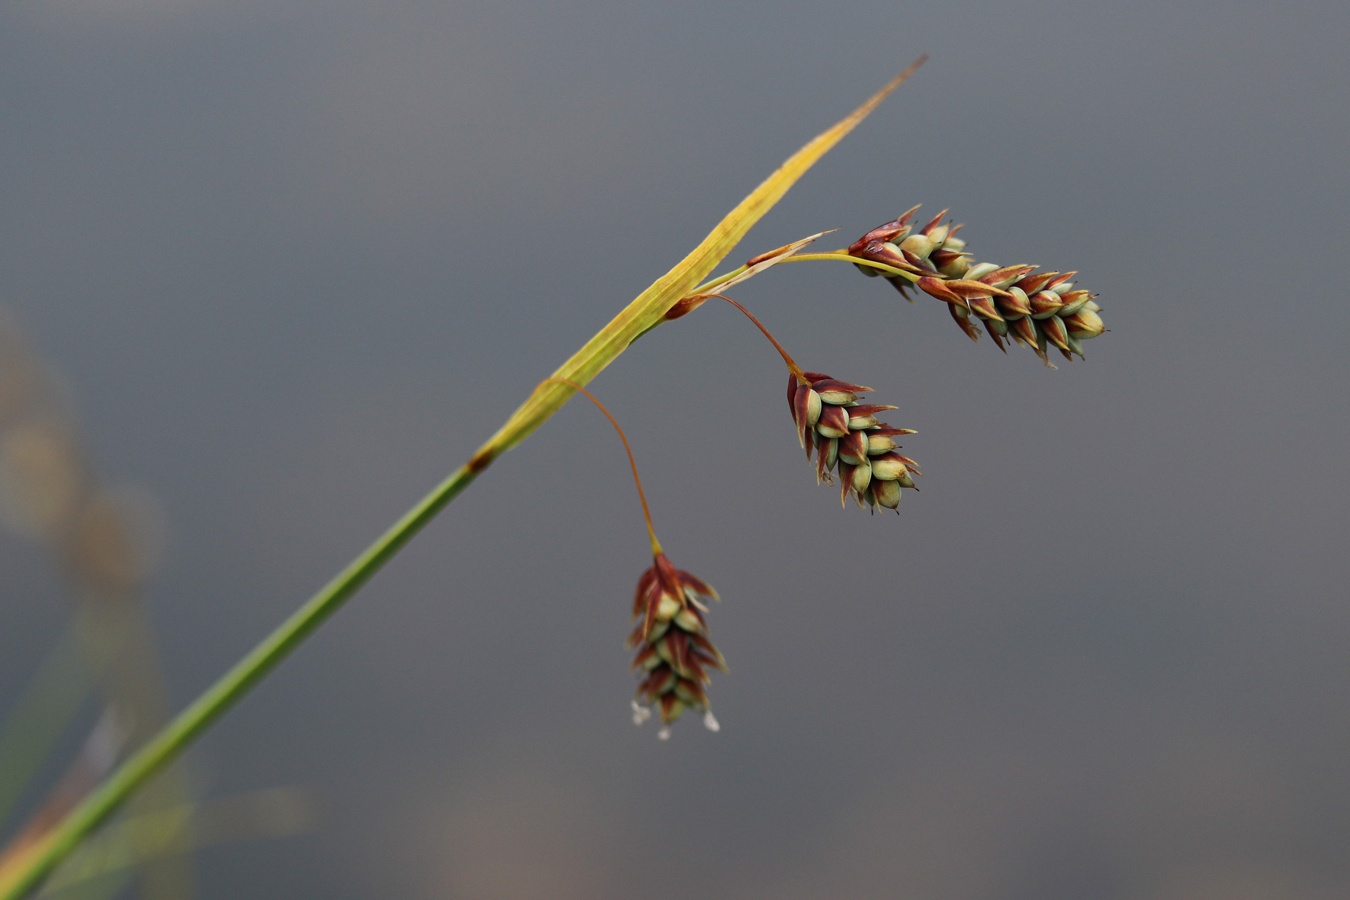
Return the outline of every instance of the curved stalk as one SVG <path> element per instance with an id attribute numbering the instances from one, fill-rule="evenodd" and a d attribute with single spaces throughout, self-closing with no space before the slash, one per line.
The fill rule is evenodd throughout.
<path id="1" fill-rule="evenodd" d="M 722 299 L 730 304 L 742 313 L 762 334 L 773 346 L 789 369 L 790 373 L 798 379 L 799 383 L 808 383 L 805 373 L 793 358 L 762 322 L 743 305 L 737 301 L 723 294 L 707 294 L 708 298 Z"/>
<path id="2" fill-rule="evenodd" d="M 662 555 L 662 547 L 655 533 L 649 506 L 640 477 L 633 451 L 624 431 L 611 411 L 588 390 L 571 382 L 570 385 L 592 402 L 606 418 L 612 426 L 620 439 L 626 453 L 641 506 L 653 556 Z"/>

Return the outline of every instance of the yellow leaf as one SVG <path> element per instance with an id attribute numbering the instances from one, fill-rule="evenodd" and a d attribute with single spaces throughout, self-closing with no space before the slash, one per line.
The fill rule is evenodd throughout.
<path id="1" fill-rule="evenodd" d="M 758 186 L 714 227 L 707 237 L 683 259 L 636 298 L 580 350 L 553 373 L 553 377 L 586 385 L 629 346 L 635 338 L 661 321 L 667 311 L 689 293 L 733 250 L 748 231 L 778 202 L 804 173 L 849 133 L 927 59 L 922 56 L 842 120 L 807 143 Z M 576 390 L 555 380 L 542 383 L 491 439 L 475 455 L 470 465 L 475 472 L 484 469 L 494 458 L 519 443 L 566 403 Z"/>

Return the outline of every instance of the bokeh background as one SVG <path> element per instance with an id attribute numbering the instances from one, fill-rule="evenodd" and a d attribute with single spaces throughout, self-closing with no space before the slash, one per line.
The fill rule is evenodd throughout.
<path id="1" fill-rule="evenodd" d="M 146 593 L 175 709 L 186 703 L 487 437 L 534 385 L 691 246 L 774 166 L 923 51 L 932 60 L 758 226 L 730 262 L 829 227 L 845 242 L 915 203 L 950 208 L 979 259 L 1079 269 L 1111 328 L 1079 362 L 1050 372 L 1025 350 L 970 344 L 935 300 L 908 305 L 883 284 L 834 264 L 784 266 L 736 290 L 806 367 L 876 386 L 927 473 L 895 518 L 842 509 L 802 459 L 782 397 L 783 369 L 769 345 L 722 303 L 646 337 L 592 384 L 630 433 L 667 552 L 721 590 L 711 632 L 732 666 L 712 687 L 721 733 L 682 721 L 668 743 L 630 722 L 626 607 L 650 554 L 620 445 L 594 408 L 575 402 L 490 470 L 375 581 L 190 753 L 192 779 L 207 799 L 294 784 L 320 798 L 316 823 L 304 835 L 207 847 L 195 856 L 196 897 L 626 898 L 631 897 L 1247 900 L 1350 897 L 1350 474 L 1350 307 L 1342 274 L 1350 196 L 1350 5 L 1326 2 L 828 4 L 283 0 L 5 0 L 0 6 L 0 297 L 73 399 L 91 463 L 108 483 L 142 485 L 162 510 L 163 557 Z M 8 707 L 70 618 L 62 581 L 39 545 L 11 535 L 0 540 L 0 711 Z"/>

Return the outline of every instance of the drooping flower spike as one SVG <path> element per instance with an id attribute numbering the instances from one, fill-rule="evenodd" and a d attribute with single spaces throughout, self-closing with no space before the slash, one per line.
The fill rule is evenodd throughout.
<path id="1" fill-rule="evenodd" d="M 832 473 L 838 472 L 841 484 L 841 503 L 845 502 L 851 492 L 859 506 L 898 509 L 902 489 L 917 489 L 912 476 L 921 474 L 916 461 L 900 453 L 896 437 L 916 433 L 912 429 L 892 427 L 877 419 L 877 413 L 897 408 L 891 405 L 862 404 L 859 399 L 872 388 L 833 379 L 821 373 L 789 373 L 787 396 L 800 442 L 805 449 L 809 461 L 815 455 L 818 482 L 832 483 Z"/>
<path id="2" fill-rule="evenodd" d="M 632 611 L 636 624 L 628 639 L 628 647 L 638 650 L 631 667 L 643 676 L 634 703 L 634 721 L 640 725 L 655 709 L 665 726 L 659 734 L 663 739 L 669 735 L 668 727 L 688 709 L 702 710 L 705 727 L 716 732 L 720 727 L 711 712 L 706 690 L 711 669 L 726 671 L 725 659 L 709 639 L 705 615 L 708 611 L 706 601 L 719 599 L 716 591 L 704 581 L 685 571 L 677 569 L 663 553 L 656 552 L 653 567 L 643 572 L 636 589 Z"/>
<path id="3" fill-rule="evenodd" d="M 860 507 L 898 509 L 902 489 L 916 489 L 913 476 L 922 474 L 914 460 L 899 453 L 898 436 L 916 433 L 911 429 L 893 427 L 877 419 L 878 414 L 898 407 L 860 403 L 860 396 L 873 388 L 837 380 L 823 374 L 803 371 L 765 326 L 739 302 L 718 293 L 696 298 L 701 302 L 715 297 L 731 304 L 746 316 L 774 346 L 789 369 L 788 400 L 800 442 L 806 450 L 808 461 L 815 455 L 817 482 L 832 483 L 835 472 L 841 478 L 841 504 L 852 494 Z"/>
<path id="4" fill-rule="evenodd" d="M 913 234 L 909 224 L 917 206 L 892 221 L 871 230 L 848 248 L 848 254 L 902 270 L 908 277 L 884 275 L 908 299 L 911 285 L 948 304 L 950 315 L 965 334 L 977 342 L 981 334 L 972 320 L 979 320 L 997 346 L 1006 351 L 1005 339 L 1028 346 L 1049 366 L 1048 349 L 1055 348 L 1067 359 L 1083 355 L 1082 343 L 1107 331 L 1091 292 L 1073 287 L 1074 272 L 1037 272 L 1034 265 L 999 266 L 992 263 L 975 263 L 965 249 L 965 241 L 954 236 L 961 226 L 941 223 L 945 210 Z M 858 265 L 867 276 L 880 274 L 876 268 Z"/>
<path id="5" fill-rule="evenodd" d="M 597 406 L 617 432 L 625 448 L 639 496 L 654 558 L 653 565 L 641 574 L 634 598 L 631 616 L 638 622 L 626 640 L 628 648 L 637 650 L 631 668 L 643 677 L 632 703 L 634 724 L 642 725 L 656 711 L 663 723 L 658 735 L 663 740 L 670 736 L 670 727 L 688 708 L 701 712 L 705 727 L 714 732 L 721 728 L 712 713 L 706 689 L 711 669 L 726 671 L 725 659 L 709 639 L 705 615 L 709 610 L 705 601 L 720 599 L 713 588 L 697 577 L 672 565 L 656 537 L 647 502 L 631 448 L 615 417 L 596 397 L 579 384 L 557 377 L 551 379 L 571 386 Z"/>

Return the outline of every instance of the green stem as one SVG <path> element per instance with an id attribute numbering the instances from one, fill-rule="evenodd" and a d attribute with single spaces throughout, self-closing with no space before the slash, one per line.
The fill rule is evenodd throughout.
<path id="1" fill-rule="evenodd" d="M 22 896 L 117 808 L 128 796 L 177 755 L 275 667 L 329 617 L 477 476 L 467 464 L 447 478 L 350 564 L 124 763 L 52 831 L 28 868 L 3 890 L 5 900 Z"/>
<path id="2" fill-rule="evenodd" d="M 0 884 L 0 900 L 14 900 L 34 887 L 137 788 L 164 767 L 312 633 L 499 456 L 525 439 L 625 350 L 639 336 L 661 322 L 674 305 L 701 289 L 696 286 L 730 253 L 750 229 L 811 166 L 859 124 L 876 106 L 923 63 L 923 56 L 838 123 L 810 140 L 746 197 L 679 263 L 645 290 L 534 391 L 498 431 L 461 468 L 447 478 L 129 759 L 51 830 L 7 884 Z M 755 266 L 746 266 L 704 284 L 704 290 L 727 284 Z"/>

